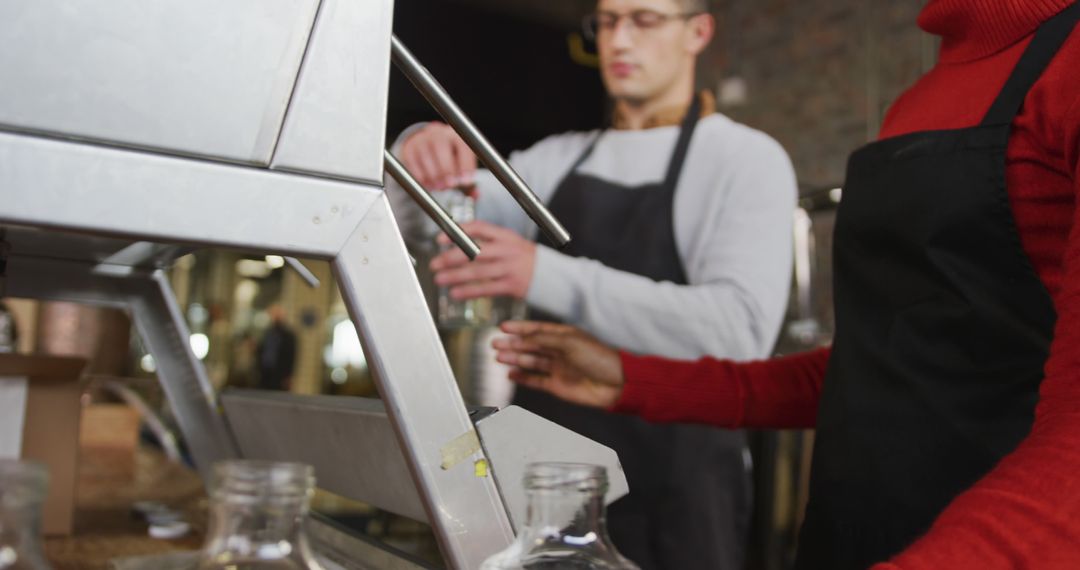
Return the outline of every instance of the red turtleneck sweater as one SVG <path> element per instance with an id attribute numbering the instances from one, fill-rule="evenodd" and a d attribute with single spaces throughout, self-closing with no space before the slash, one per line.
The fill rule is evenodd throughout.
<path id="1" fill-rule="evenodd" d="M 1007 154 L 1007 188 L 1022 244 L 1054 301 L 1058 317 L 1033 428 L 1029 436 L 988 475 L 952 502 L 923 537 L 892 560 L 875 566 L 874 570 L 1007 569 L 1017 568 L 1080 569 L 1080 235 L 1074 230 L 1080 184 L 1080 28 L 1076 29 L 1027 97 L 1023 110 L 1015 120 Z M 727 427 L 813 428 L 830 350 L 822 350 L 754 363 L 737 363 L 706 358 L 693 363 L 622 354 L 626 385 L 615 411 L 635 413 L 653 421 L 699 422 Z M 918 19 L 924 31 L 943 37 L 939 64 L 896 101 L 887 116 L 880 137 L 886 138 L 917 131 L 976 126 L 1000 90 L 1039 24 L 1071 4 L 1073 0 L 931 0 Z"/>

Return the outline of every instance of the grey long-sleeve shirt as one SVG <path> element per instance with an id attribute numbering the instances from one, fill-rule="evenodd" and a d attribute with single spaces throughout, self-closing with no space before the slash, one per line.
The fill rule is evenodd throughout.
<path id="1" fill-rule="evenodd" d="M 674 221 L 676 243 L 689 283 L 685 285 L 660 282 L 605 266 L 594 260 L 570 257 L 543 246 L 538 247 L 534 275 L 526 297 L 528 304 L 586 330 L 603 341 L 627 351 L 686 359 L 708 356 L 748 360 L 767 356 L 778 334 L 788 298 L 792 260 L 792 218 L 797 193 L 794 172 L 785 151 L 769 136 L 715 113 L 702 119 L 694 134 L 675 194 Z M 578 171 L 629 187 L 663 180 L 679 129 L 673 126 L 634 131 L 607 130 Z M 572 165 L 598 133 L 594 131 L 551 136 L 522 151 L 512 153 L 508 160 L 543 202 L 547 203 Z M 477 217 L 533 238 L 537 228 L 489 171 L 477 173 Z M 407 239 L 430 234 L 431 224 L 391 179 L 386 184 L 397 220 Z M 411 133 L 412 129 L 402 134 L 397 145 Z"/>

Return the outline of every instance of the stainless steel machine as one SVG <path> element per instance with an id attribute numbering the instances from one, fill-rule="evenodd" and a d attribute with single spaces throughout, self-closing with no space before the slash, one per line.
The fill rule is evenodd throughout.
<path id="1" fill-rule="evenodd" d="M 469 410 L 465 408 L 383 190 L 384 165 L 470 256 L 479 250 L 383 148 L 390 60 L 394 60 L 556 243 L 569 237 L 433 79 L 391 34 L 392 0 L 100 0 L 6 0 L 0 8 L 0 295 L 101 304 L 127 309 L 154 358 L 164 389 L 200 471 L 218 459 L 236 457 L 301 460 L 314 464 L 321 484 L 334 492 L 430 523 L 449 566 L 470 569 L 509 543 L 525 507 L 519 483 L 526 462 L 538 460 L 584 461 L 607 464 L 613 483 L 609 501 L 627 492 L 615 453 L 522 410 Z M 189 334 L 164 274 L 172 260 L 200 246 L 329 260 L 376 377 L 381 400 L 241 392 L 217 396 L 187 341 Z M 327 564 L 336 568 L 407 568 L 415 565 L 331 526 L 316 525 L 313 534 Z"/>

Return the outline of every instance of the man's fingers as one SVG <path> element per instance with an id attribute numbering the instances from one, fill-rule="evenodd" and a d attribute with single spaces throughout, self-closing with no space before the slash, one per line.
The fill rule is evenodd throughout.
<path id="1" fill-rule="evenodd" d="M 429 264 L 429 268 L 435 272 L 466 265 L 470 263 L 469 258 L 459 248 L 455 247 L 444 252 L 435 257 Z"/>
<path id="2" fill-rule="evenodd" d="M 454 186 L 458 183 L 456 182 L 458 166 L 453 154 L 453 149 L 452 142 L 441 138 L 433 142 L 432 149 L 432 155 L 439 169 L 439 178 L 440 186 L 446 188 Z"/>
<path id="3" fill-rule="evenodd" d="M 438 190 L 443 189 L 439 166 L 435 156 L 435 151 L 434 144 L 430 141 L 426 141 L 421 149 L 417 149 L 416 158 L 423 170 L 426 182 L 425 187 L 430 190 Z"/>
<path id="4" fill-rule="evenodd" d="M 485 221 L 476 220 L 461 224 L 462 229 L 472 237 L 476 239 L 491 241 L 504 237 L 514 236 L 523 239 L 511 230 Z"/>
<path id="5" fill-rule="evenodd" d="M 474 260 L 469 260 L 465 254 L 455 247 L 442 253 L 433 259 L 430 266 L 432 270 L 437 271 L 441 269 L 475 261 L 477 263 L 490 263 L 502 261 L 507 258 L 509 251 L 505 244 L 497 242 L 491 242 L 465 231 L 472 237 L 479 242 L 481 249 L 480 255 Z M 436 241 L 443 245 L 448 245 L 452 242 L 446 234 L 439 234 Z"/>
<path id="6" fill-rule="evenodd" d="M 477 166 L 477 158 L 466 142 L 455 134 L 455 139 L 453 145 L 453 152 L 457 168 L 457 175 L 461 184 L 466 185 L 474 183 Z"/>
<path id="7" fill-rule="evenodd" d="M 513 294 L 513 286 L 509 280 L 500 278 L 486 281 L 478 281 L 468 280 L 465 284 L 452 287 L 450 291 L 451 298 L 457 300 L 463 300 L 496 296 L 509 296 Z"/>
<path id="8" fill-rule="evenodd" d="M 500 279 L 506 275 L 506 266 L 499 264 L 487 264 L 473 263 L 471 264 L 464 264 L 457 267 L 438 270 L 435 276 L 435 282 L 439 287 L 447 286 L 452 287 L 462 284 L 469 284 L 473 282 Z"/>
<path id="9" fill-rule="evenodd" d="M 408 144 L 402 147 L 402 160 L 408 171 L 420 185 L 426 188 L 430 188 L 429 180 L 426 169 L 419 157 L 418 145 L 414 144 L 410 145 Z"/>

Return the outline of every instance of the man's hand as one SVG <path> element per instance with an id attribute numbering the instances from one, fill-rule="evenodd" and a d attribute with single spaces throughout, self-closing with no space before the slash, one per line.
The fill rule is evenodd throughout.
<path id="1" fill-rule="evenodd" d="M 441 287 L 450 287 L 450 296 L 457 300 L 491 296 L 508 296 L 520 299 L 525 298 L 532 280 L 536 253 L 536 244 L 505 228 L 485 222 L 476 221 L 462 224 L 463 230 L 480 243 L 481 251 L 475 261 L 470 262 L 463 252 L 457 248 L 449 249 L 432 260 L 429 267 L 435 273 L 435 283 Z M 445 235 L 440 235 L 439 242 L 445 245 L 451 243 Z"/>
<path id="2" fill-rule="evenodd" d="M 440 190 L 472 184 L 474 180 L 477 164 L 476 156 L 461 137 L 449 125 L 432 121 L 404 140 L 400 153 L 402 163 L 425 189 Z"/>
<path id="3" fill-rule="evenodd" d="M 619 353 L 578 329 L 568 325 L 523 321 L 507 321 L 499 328 L 513 336 L 495 339 L 491 345 L 497 350 L 497 360 L 513 367 L 509 375 L 511 380 L 527 387 L 545 391 L 571 403 L 605 409 L 614 405 L 621 395 L 624 379 Z"/>

